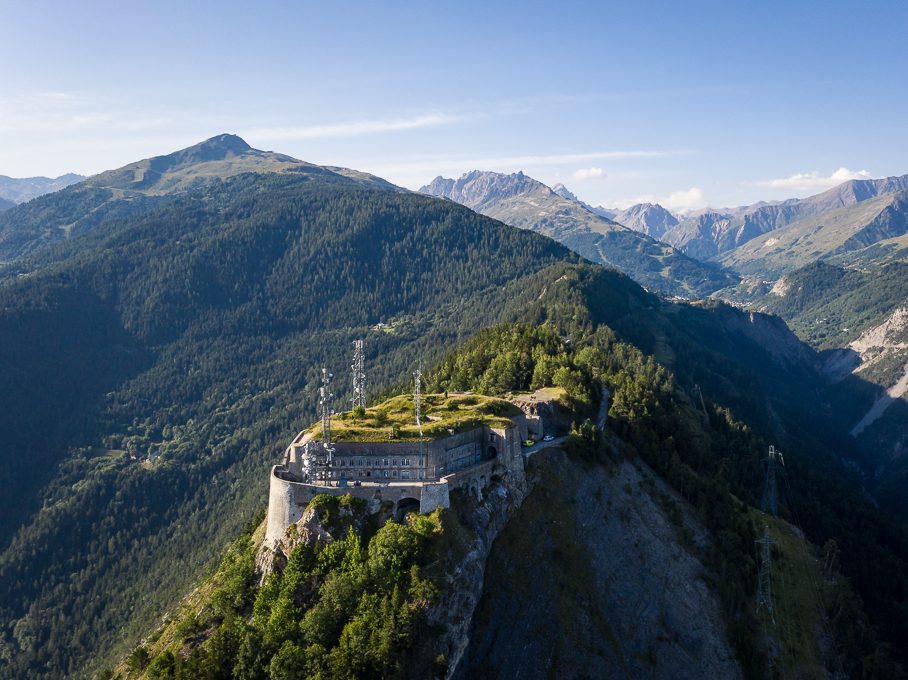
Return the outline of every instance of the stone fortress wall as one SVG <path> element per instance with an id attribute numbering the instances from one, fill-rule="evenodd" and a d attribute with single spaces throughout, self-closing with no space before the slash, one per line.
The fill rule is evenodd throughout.
<path id="1" fill-rule="evenodd" d="M 526 485 L 521 444 L 528 436 L 526 416 L 519 415 L 511 418 L 511 425 L 503 428 L 481 427 L 424 443 L 421 450 L 419 442 L 338 442 L 334 444 L 334 464 L 328 481 L 304 480 L 302 457 L 304 447 L 312 442 L 311 435 L 300 433 L 288 447 L 282 464 L 274 466 L 271 471 L 265 546 L 273 549 L 284 535 L 287 528 L 301 518 L 309 502 L 318 494 L 349 495 L 368 501 L 371 510 L 376 511 L 386 502 L 393 503 L 395 514 L 417 509 L 424 514 L 438 507 L 449 507 L 451 489 L 462 489 L 481 499 L 482 489 L 489 485 L 492 475 L 507 476 L 511 484 L 521 488 Z"/>

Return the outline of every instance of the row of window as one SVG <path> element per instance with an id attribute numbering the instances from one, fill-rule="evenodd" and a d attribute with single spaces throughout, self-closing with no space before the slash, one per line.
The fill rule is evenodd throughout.
<path id="1" fill-rule="evenodd" d="M 404 466 L 409 468 L 413 462 L 411 458 L 384 458 L 380 459 L 376 458 L 336 458 L 333 463 L 337 467 L 366 467 L 370 468 L 391 466 L 396 467 Z"/>
<path id="2" fill-rule="evenodd" d="M 411 470 L 393 470 L 386 469 L 382 470 L 368 471 L 365 477 L 384 478 L 392 479 L 396 478 L 407 479 L 424 479 L 425 475 L 423 470 L 419 470 L 418 474 L 414 470 L 411 476 Z M 362 478 L 362 475 L 351 477 L 348 470 L 342 470 L 335 476 L 340 479 L 357 478 Z"/>

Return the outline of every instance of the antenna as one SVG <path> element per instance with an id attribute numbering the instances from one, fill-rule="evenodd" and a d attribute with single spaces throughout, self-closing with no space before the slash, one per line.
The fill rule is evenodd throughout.
<path id="1" fill-rule="evenodd" d="M 352 367 L 353 387 L 353 391 L 352 404 L 353 408 L 366 406 L 366 389 L 364 359 L 364 344 L 363 340 L 356 340 L 354 343 L 354 351 Z"/>
<path id="2" fill-rule="evenodd" d="M 757 605 L 757 612 L 763 607 L 767 608 L 772 623 L 775 624 L 772 595 L 771 558 L 770 546 L 776 543 L 769 537 L 768 526 L 764 524 L 764 530 L 763 537 L 754 542 L 761 546 L 761 565 L 758 580 Z"/>
<path id="3" fill-rule="evenodd" d="M 331 403 L 334 397 L 330 390 L 330 386 L 332 375 L 323 366 L 322 371 L 322 384 L 319 390 L 323 445 L 326 453 L 326 477 L 329 473 L 333 460 L 333 448 L 331 444 L 331 437 L 330 422 L 333 411 L 331 407 Z"/>
<path id="4" fill-rule="evenodd" d="M 421 382 L 422 376 L 421 361 L 417 369 L 414 373 L 415 385 L 415 394 L 414 392 L 416 422 L 419 432 L 419 461 L 420 469 L 424 471 L 426 464 L 422 426 L 421 419 Z"/>
<path id="5" fill-rule="evenodd" d="M 761 510 L 764 512 L 769 512 L 774 516 L 778 516 L 778 502 L 776 476 L 777 469 L 784 469 L 784 460 L 781 452 L 776 450 L 774 445 L 770 445 L 768 455 L 765 461 L 766 469 L 766 475 L 763 494 L 761 502 Z"/>
<path id="6" fill-rule="evenodd" d="M 419 430 L 420 438 L 422 438 L 423 434 L 421 422 L 421 381 L 422 377 L 421 364 L 414 373 L 415 385 L 415 405 L 416 423 Z"/>

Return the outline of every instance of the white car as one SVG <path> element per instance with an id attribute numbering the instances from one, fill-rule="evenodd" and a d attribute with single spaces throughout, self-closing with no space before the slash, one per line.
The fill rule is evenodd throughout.
<path id="1" fill-rule="evenodd" d="M 554 438 L 554 436 L 550 434 L 548 434 L 543 437 L 543 441 L 546 442 L 552 441 Z"/>

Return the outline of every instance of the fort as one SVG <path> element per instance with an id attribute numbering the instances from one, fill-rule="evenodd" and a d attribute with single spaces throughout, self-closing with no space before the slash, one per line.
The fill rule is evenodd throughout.
<path id="1" fill-rule="evenodd" d="M 511 485 L 525 486 L 522 445 L 532 427 L 534 434 L 541 433 L 541 422 L 506 400 L 469 393 L 419 394 L 419 372 L 414 394 L 401 395 L 367 409 L 362 406 L 335 416 L 325 404 L 330 401 L 327 373 L 322 390 L 322 421 L 298 434 L 286 448 L 282 462 L 271 469 L 265 546 L 275 548 L 290 525 L 301 519 L 308 504 L 317 494 L 350 495 L 366 500 L 371 510 L 390 509 L 399 521 L 409 511 L 429 512 L 438 507 L 449 507 L 451 490 L 460 489 L 479 498 L 494 476 L 507 479 Z"/>

